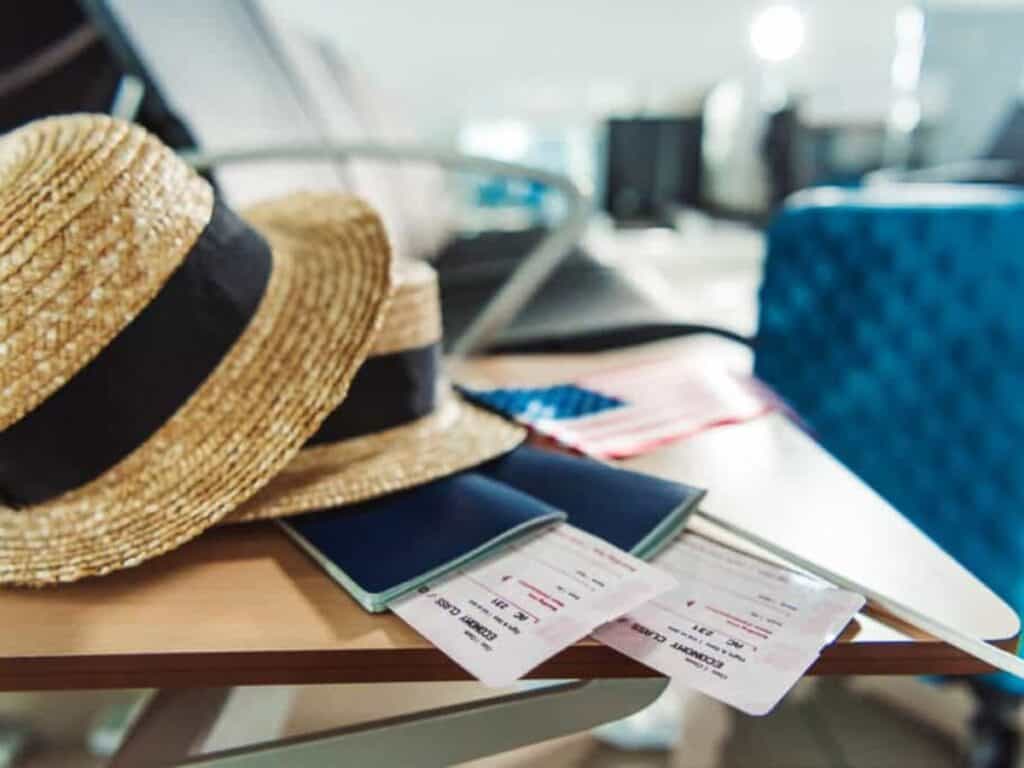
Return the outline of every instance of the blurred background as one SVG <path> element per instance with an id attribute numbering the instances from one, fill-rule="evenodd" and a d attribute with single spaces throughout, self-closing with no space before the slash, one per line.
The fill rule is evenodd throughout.
<path id="1" fill-rule="evenodd" d="M 9 128 L 43 114 L 87 108 L 137 118 L 176 148 L 213 150 L 368 141 L 445 149 L 533 166 L 569 177 L 592 206 L 581 249 L 551 280 L 570 272 L 598 298 L 581 304 L 552 287 L 503 331 L 505 345 L 586 330 L 683 320 L 754 332 L 761 231 L 788 196 L 801 189 L 884 187 L 924 180 L 1017 183 L 1024 152 L 1024 119 L 1019 108 L 1024 3 L 1006 1 L 909 3 L 895 0 L 777 2 L 726 0 L 712 4 L 647 0 L 626 4 L 575 0 L 554 4 L 529 0 L 511 5 L 445 0 L 426 8 L 412 2 L 360 5 L 312 0 L 272 0 L 148 3 L 129 0 L 44 0 L 30 9 L 10 7 L 0 39 L 0 128 Z M 385 163 L 354 156 L 342 162 L 247 164 L 215 169 L 222 190 L 236 206 L 297 186 L 343 185 L 371 200 L 382 212 L 398 254 L 438 262 L 451 342 L 566 210 L 560 191 L 537 181 L 490 174 L 448 173 L 431 165 Z M 615 313 L 598 328 L 591 305 L 615 306 Z"/>
<path id="2" fill-rule="evenodd" d="M 47 114 L 84 110 L 109 112 L 140 121 L 177 149 L 206 151 L 361 141 L 434 148 L 522 164 L 566 176 L 587 198 L 588 216 L 577 243 L 490 346 L 513 351 L 641 341 L 705 325 L 760 339 L 759 360 L 775 339 L 812 326 L 821 334 L 799 349 L 780 346 L 760 373 L 798 408 L 830 449 L 1013 605 L 1024 607 L 1024 542 L 1018 542 L 1024 471 L 1013 455 L 1024 430 L 1017 394 L 1024 379 L 1024 324 L 1019 309 L 1024 170 L 1024 0 L 803 0 L 799 2 L 647 0 L 542 2 L 291 0 L 37 0 L 0 9 L 0 131 Z M 1019 765 L 1019 689 L 999 677 L 964 686 L 904 678 L 805 681 L 774 715 L 754 721 L 698 695 L 683 694 L 670 749 L 629 752 L 589 734 L 509 754 L 480 765 L 871 766 Z M 400 256 L 433 260 L 440 273 L 448 342 L 457 338 L 567 213 L 564 196 L 543 182 L 482 172 L 449 173 L 434 164 L 385 162 L 354 157 L 342 161 L 268 162 L 214 169 L 212 179 L 238 205 L 294 187 L 343 186 L 370 199 L 381 211 Z M 0 766 L 102 765 L 136 693 L 0 695 Z M 290 733 L 332 725 L 410 697 L 388 685 L 358 693 L 329 685 L 290 692 Z M 903 456 L 927 456 L 931 472 L 905 474 L 875 436 L 898 431 Z M 952 360 L 950 379 L 934 403 L 921 394 L 931 365 Z M 786 379 L 849 341 L 834 367 L 796 382 Z M 795 298 L 805 314 L 774 310 L 780 284 L 808 287 Z M 440 703 L 482 691 L 453 683 L 432 688 Z M 980 407 L 965 410 L 959 396 L 981 382 Z M 824 285 L 842 285 L 843 313 L 835 305 Z M 945 452 L 949 434 L 970 436 Z M 847 398 L 820 401 L 823 389 Z M 851 412 L 861 429 L 849 436 Z M 893 381 L 922 380 L 901 390 Z"/>
<path id="3" fill-rule="evenodd" d="M 810 185 L 859 183 L 867 173 L 885 168 L 908 168 L 1012 154 L 1010 130 L 1020 93 L 1019 39 L 1024 23 L 1024 8 L 1013 2 L 929 2 L 817 0 L 800 4 L 725 0 L 712 4 L 642 0 L 627 4 L 574 1 L 552 4 L 529 0 L 509 6 L 448 0 L 428 10 L 402 2 L 357 10 L 346 3 L 272 0 L 266 6 L 282 19 L 322 35 L 374 81 L 375 87 L 412 122 L 421 138 L 475 152 L 534 163 L 567 173 L 618 219 L 669 221 L 674 208 L 692 207 L 712 214 L 763 219 L 785 194 Z"/>
<path id="4" fill-rule="evenodd" d="M 1020 75 L 1019 39 L 1024 23 L 1024 8 L 1017 2 L 933 2 L 917 4 L 888 0 L 775 3 L 729 0 L 712 4 L 644 0 L 627 4 L 581 2 L 495 4 L 448 1 L 426 10 L 410 2 L 356 10 L 345 3 L 272 0 L 266 6 L 280 18 L 325 37 L 411 122 L 420 138 L 474 152 L 533 163 L 568 174 L 620 222 L 669 222 L 678 209 L 693 208 L 713 215 L 763 220 L 787 193 L 812 185 L 861 183 L 867 174 L 884 169 L 906 169 L 986 158 L 1014 159 Z M 500 191 L 479 188 L 473 202 L 498 204 Z"/>

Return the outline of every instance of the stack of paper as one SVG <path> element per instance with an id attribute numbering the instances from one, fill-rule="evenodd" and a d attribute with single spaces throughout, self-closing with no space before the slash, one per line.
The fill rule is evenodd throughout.
<path id="1" fill-rule="evenodd" d="M 568 524 L 561 524 L 517 543 L 496 556 L 452 575 L 392 604 L 393 611 L 481 681 L 496 687 L 511 683 L 587 634 L 648 666 L 753 715 L 769 713 L 862 606 L 865 598 L 729 549 L 693 534 L 681 535 L 650 565 Z"/>

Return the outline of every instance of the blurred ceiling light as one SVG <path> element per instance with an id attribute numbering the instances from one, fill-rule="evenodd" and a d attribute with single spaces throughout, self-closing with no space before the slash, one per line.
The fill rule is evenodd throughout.
<path id="1" fill-rule="evenodd" d="M 458 145 L 461 150 L 470 154 L 479 155 L 507 161 L 521 160 L 529 151 L 531 139 L 530 129 L 524 122 L 516 120 L 472 121 L 461 128 L 458 138 Z"/>
<path id="2" fill-rule="evenodd" d="M 924 31 L 924 14 L 921 8 L 915 5 L 909 5 L 904 7 L 897 13 L 895 21 L 897 38 L 900 40 L 919 44 L 923 41 Z"/>
<path id="3" fill-rule="evenodd" d="M 793 5 L 787 4 L 770 5 L 759 11 L 752 20 L 749 36 L 751 46 L 756 56 L 763 61 L 771 63 L 779 63 L 793 58 L 802 47 L 805 35 L 805 22 L 803 13 Z"/>
<path id="4" fill-rule="evenodd" d="M 726 163 L 734 149 L 734 140 L 743 109 L 743 86 L 738 80 L 726 80 L 716 85 L 709 93 L 705 105 L 702 150 L 707 161 L 713 165 Z"/>
<path id="5" fill-rule="evenodd" d="M 916 99 L 909 97 L 895 99 L 892 105 L 890 113 L 890 120 L 894 129 L 902 133 L 909 133 L 917 127 L 920 121 L 921 115 L 920 107 Z"/>
<path id="6" fill-rule="evenodd" d="M 918 6 L 906 6 L 897 13 L 895 23 L 896 50 L 892 62 L 891 75 L 893 87 L 899 92 L 912 92 L 917 88 L 924 45 L 924 14 Z"/>

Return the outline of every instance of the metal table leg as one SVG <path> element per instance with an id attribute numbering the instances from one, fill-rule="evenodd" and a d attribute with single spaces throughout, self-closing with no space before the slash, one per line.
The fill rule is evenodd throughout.
<path id="1" fill-rule="evenodd" d="M 577 681 L 303 736 L 188 757 L 184 755 L 200 733 L 210 732 L 210 723 L 198 727 L 196 713 L 202 710 L 195 691 L 164 691 L 154 699 L 154 717 L 141 719 L 136 731 L 129 735 L 115 765 L 133 766 L 132 754 L 149 766 L 214 766 L 218 768 L 269 768 L 283 765 L 298 768 L 338 765 L 383 766 L 401 765 L 444 766 L 493 754 L 580 731 L 633 714 L 656 700 L 669 683 L 665 678 Z M 157 724 L 177 717 L 192 722 L 176 728 L 192 741 L 171 743 L 168 729 Z M 199 697 L 213 703 L 227 700 L 223 692 L 206 691 Z M 156 744 L 145 744 L 155 738 Z"/>

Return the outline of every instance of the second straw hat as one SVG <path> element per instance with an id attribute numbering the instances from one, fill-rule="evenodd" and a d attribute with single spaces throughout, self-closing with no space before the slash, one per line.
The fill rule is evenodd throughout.
<path id="1" fill-rule="evenodd" d="M 402 261 L 396 267 L 395 290 L 382 327 L 369 356 L 355 376 L 348 398 L 330 415 L 302 451 L 271 483 L 228 518 L 227 523 L 276 517 L 340 506 L 410 488 L 467 469 L 511 451 L 525 440 L 526 430 L 463 400 L 441 372 L 441 312 L 436 272 L 424 262 Z M 267 229 L 267 209 L 260 207 L 245 213 L 257 228 Z"/>
<path id="2" fill-rule="evenodd" d="M 337 195 L 297 195 L 263 206 L 264 238 L 218 200 L 210 186 L 164 145 L 140 128 L 102 116 L 77 115 L 41 120 L 0 138 L 0 584 L 38 585 L 69 581 L 132 566 L 178 546 L 222 519 L 287 465 L 344 396 L 378 331 L 391 289 L 389 249 L 378 217 L 361 202 Z"/>

